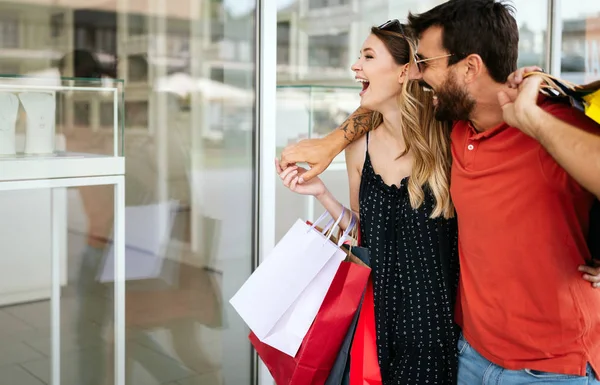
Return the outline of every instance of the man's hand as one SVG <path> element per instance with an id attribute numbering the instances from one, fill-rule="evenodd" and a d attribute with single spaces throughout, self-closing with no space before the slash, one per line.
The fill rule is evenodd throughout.
<path id="1" fill-rule="evenodd" d="M 503 91 L 498 93 L 498 99 L 503 111 L 503 120 L 511 126 L 519 129 L 533 138 L 537 138 L 537 132 L 541 118 L 546 114 L 537 104 L 540 86 L 543 80 L 540 76 L 530 76 L 521 82 L 517 93 L 509 95 L 509 93 Z"/>
<path id="2" fill-rule="evenodd" d="M 518 69 L 514 72 L 509 75 L 507 79 L 507 83 L 510 88 L 517 89 L 522 82 L 524 78 L 524 74 L 535 72 L 544 72 L 541 68 L 537 66 L 531 66 L 527 67 L 523 67 Z"/>
<path id="3" fill-rule="evenodd" d="M 294 144 L 290 145 L 283 150 L 281 158 L 280 167 L 284 170 L 291 165 L 298 163 L 307 163 L 311 169 L 305 172 L 298 181 L 299 185 L 310 180 L 321 173 L 330 165 L 333 160 L 341 151 L 338 147 L 337 141 L 332 140 L 328 137 L 316 139 L 307 139 Z"/>

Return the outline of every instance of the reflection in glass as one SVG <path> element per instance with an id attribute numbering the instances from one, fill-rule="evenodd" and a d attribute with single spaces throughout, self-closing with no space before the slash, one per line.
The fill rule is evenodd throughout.
<path id="1" fill-rule="evenodd" d="M 529 0 L 518 0 L 513 2 L 516 10 L 516 17 L 519 28 L 519 50 L 518 67 L 530 66 L 535 65 L 543 68 L 547 67 L 546 61 L 547 35 L 547 15 L 548 5 L 546 0 L 537 0 L 533 1 Z"/>
<path id="2" fill-rule="evenodd" d="M 0 72 L 56 78 L 61 76 L 125 80 L 124 107 L 120 113 L 125 122 L 123 151 L 126 157 L 127 288 L 126 295 L 127 358 L 126 367 L 127 384 L 152 385 L 251 384 L 251 350 L 247 339 L 248 329 L 226 302 L 249 275 L 252 267 L 253 163 L 255 71 L 255 1 L 236 2 L 180 0 L 159 2 L 119 0 L 95 5 L 72 2 L 66 7 L 0 0 L 0 47 L 13 49 L 9 55 L 0 54 Z M 105 274 L 112 246 L 113 187 L 69 188 L 64 197 L 66 252 L 61 301 L 62 319 L 66 325 L 61 331 L 62 385 L 113 385 L 114 371 L 114 286 Z M 39 303 L 29 304 L 30 298 L 0 303 L 0 325 L 7 333 L 0 333 L 0 345 L 19 354 L 0 354 L 12 360 L 0 362 L 0 383 L 23 384 L 49 382 L 51 347 L 46 300 L 42 296 Z M 57 130 L 62 134 L 56 148 L 95 154 L 111 153 L 114 110 L 109 99 L 102 92 L 92 97 L 66 95 L 57 100 Z M 40 234 L 37 238 L 14 238 L 23 250 L 23 265 L 6 268 L 6 273 L 44 282 L 50 277 L 41 248 L 47 250 L 44 197 L 20 195 L 24 202 L 11 204 L 13 218 L 20 218 L 14 231 L 28 227 Z M 16 202 L 13 195 L 0 194 L 1 202 Z"/>
<path id="3" fill-rule="evenodd" d="M 8 14 L 4 14 L 0 16 L 0 47 L 5 48 L 14 48 L 18 47 L 20 42 L 19 25 L 15 19 L 15 15 Z"/>
<path id="4" fill-rule="evenodd" d="M 600 5 L 597 1 L 584 0 L 577 3 L 577 7 L 569 7 L 563 6 L 561 10 L 562 14 L 562 46 L 561 69 L 561 77 L 577 84 L 583 84 L 600 79 Z"/>
<path id="5" fill-rule="evenodd" d="M 47 188 L 38 190 L 6 191 L 0 192 L 0 208 L 3 214 L 0 218 L 0 241 L 2 245 L 2 267 L 0 271 L 1 288 L 0 293 L 0 383 L 21 384 L 33 383 L 39 378 L 47 380 L 50 378 L 50 362 L 48 358 L 50 353 L 51 317 L 50 303 L 51 289 L 51 276 L 52 239 L 50 231 L 51 225 L 51 193 Z M 63 308 L 61 314 L 64 321 L 60 330 L 65 333 L 74 326 L 73 311 L 67 311 Z M 61 259 L 66 260 L 63 253 Z"/>

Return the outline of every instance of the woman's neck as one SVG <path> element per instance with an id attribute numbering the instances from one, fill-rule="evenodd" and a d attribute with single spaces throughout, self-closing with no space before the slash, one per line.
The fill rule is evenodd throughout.
<path id="1" fill-rule="evenodd" d="M 389 110 L 382 114 L 383 118 L 383 122 L 381 126 L 384 130 L 387 136 L 394 140 L 395 143 L 400 147 L 402 151 L 407 147 L 404 140 L 403 131 L 402 118 L 399 109 L 395 109 L 393 110 Z"/>

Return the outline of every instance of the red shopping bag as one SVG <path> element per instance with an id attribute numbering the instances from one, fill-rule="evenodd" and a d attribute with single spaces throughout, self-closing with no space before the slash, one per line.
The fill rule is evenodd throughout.
<path id="1" fill-rule="evenodd" d="M 373 289 L 371 280 L 369 279 L 356 330 L 350 354 L 350 385 L 381 385 L 382 383 L 378 358 L 376 339 L 375 316 Z"/>
<path id="2" fill-rule="evenodd" d="M 357 258 L 351 255 L 341 264 L 316 317 L 303 342 L 296 356 L 292 357 L 260 342 L 254 334 L 250 333 L 250 341 L 274 378 L 277 385 L 323 385 L 327 379 L 364 293 L 371 270 Z"/>

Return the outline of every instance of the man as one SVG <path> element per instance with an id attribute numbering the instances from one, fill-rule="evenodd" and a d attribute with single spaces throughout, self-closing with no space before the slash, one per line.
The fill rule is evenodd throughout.
<path id="1" fill-rule="evenodd" d="M 600 368 L 600 293 L 582 279 L 577 270 L 587 272 L 583 277 L 597 285 L 598 270 L 583 266 L 591 257 L 586 241 L 590 208 L 595 197 L 600 196 L 600 130 L 596 124 L 574 109 L 538 96 L 539 79 L 529 78 L 515 91 L 505 80 L 516 68 L 518 49 L 518 28 L 509 6 L 493 0 L 451 0 L 420 15 L 409 15 L 409 22 L 419 37 L 418 59 L 423 80 L 434 92 L 437 118 L 455 121 L 452 136 L 453 158 L 451 192 L 457 210 L 461 271 L 459 320 L 465 336 L 459 342 L 459 385 L 489 384 L 600 384 L 595 374 Z M 371 127 L 369 112 L 359 109 L 339 129 L 324 139 L 304 142 L 283 152 L 283 164 L 307 161 L 312 168 L 305 180 L 324 170 L 336 154 Z M 511 78 L 513 85 L 520 82 L 521 72 Z"/>

